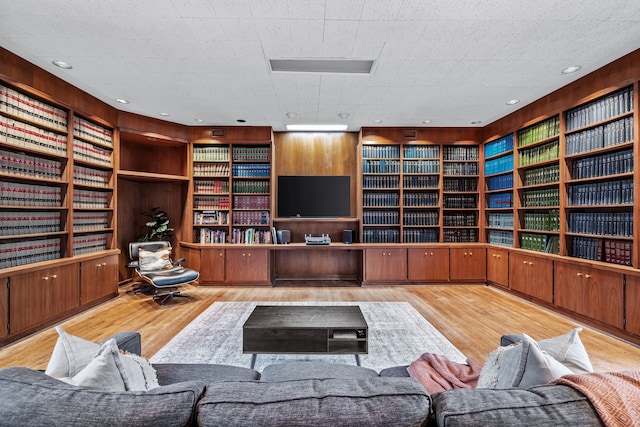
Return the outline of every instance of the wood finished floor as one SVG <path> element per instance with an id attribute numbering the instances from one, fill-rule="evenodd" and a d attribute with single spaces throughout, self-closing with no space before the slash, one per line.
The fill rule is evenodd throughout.
<path id="1" fill-rule="evenodd" d="M 119 331 L 139 331 L 142 336 L 143 356 L 150 357 L 214 301 L 226 301 L 407 301 L 466 355 L 481 361 L 498 346 L 501 334 L 525 332 L 536 340 L 560 335 L 577 326 L 584 326 L 581 338 L 586 347 L 596 371 L 640 370 L 640 347 L 625 342 L 602 333 L 492 287 L 478 285 L 444 286 L 429 285 L 405 287 L 296 287 L 274 288 L 239 287 L 185 287 L 183 292 L 192 296 L 192 300 L 177 300 L 162 307 L 143 294 L 134 295 L 124 286 L 118 297 L 59 324 L 69 333 L 94 341 L 101 340 Z M 52 327 L 0 349 L 0 368 L 10 366 L 23 366 L 44 370 L 58 335 Z"/>

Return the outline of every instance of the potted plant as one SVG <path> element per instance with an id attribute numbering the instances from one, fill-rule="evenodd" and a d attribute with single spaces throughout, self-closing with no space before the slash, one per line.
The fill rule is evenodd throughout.
<path id="1" fill-rule="evenodd" d="M 169 219 L 166 212 L 157 207 L 153 207 L 150 211 L 142 213 L 150 219 L 145 224 L 146 229 L 147 232 L 139 237 L 137 241 L 165 240 L 169 237 L 172 237 L 174 229 L 169 226 Z"/>

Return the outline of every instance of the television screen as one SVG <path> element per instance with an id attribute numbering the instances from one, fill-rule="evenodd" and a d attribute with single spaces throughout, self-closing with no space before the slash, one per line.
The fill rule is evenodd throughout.
<path id="1" fill-rule="evenodd" d="M 278 176 L 278 217 L 285 217 L 325 218 L 330 217 L 350 217 L 350 176 Z"/>

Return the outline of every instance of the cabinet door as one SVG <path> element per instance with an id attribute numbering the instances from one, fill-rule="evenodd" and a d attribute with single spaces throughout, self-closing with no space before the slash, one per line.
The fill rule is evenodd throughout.
<path id="1" fill-rule="evenodd" d="M 636 276 L 626 276 L 626 283 L 625 306 L 626 320 L 625 327 L 627 331 L 636 335 L 640 335 L 640 310 L 639 306 L 640 298 L 640 277 Z"/>
<path id="2" fill-rule="evenodd" d="M 487 281 L 504 287 L 508 288 L 509 284 L 509 252 L 505 250 L 501 250 L 490 248 L 487 251 Z"/>
<path id="3" fill-rule="evenodd" d="M 70 311 L 79 307 L 80 301 L 79 268 L 79 264 L 71 264 L 48 270 L 50 278 L 44 281 L 48 283 L 48 290 L 46 294 L 48 305 L 48 318 L 52 318 L 59 315 Z"/>
<path id="4" fill-rule="evenodd" d="M 211 282 L 224 282 L 225 278 L 225 250 L 221 249 L 201 249 L 200 268 L 200 277 L 199 281 L 204 283 Z"/>
<path id="5" fill-rule="evenodd" d="M 406 249 L 392 248 L 381 248 L 379 249 L 365 249 L 365 266 L 364 277 L 365 281 L 379 281 L 383 282 L 396 281 L 406 281 L 407 277 L 407 253 Z"/>
<path id="6" fill-rule="evenodd" d="M 553 303 L 553 261 L 546 259 L 523 254 L 511 253 L 509 256 L 509 285 L 511 289 L 520 292 L 524 294 L 549 303 Z"/>
<path id="7" fill-rule="evenodd" d="M 451 281 L 462 280 L 479 280 L 486 281 L 486 250 L 479 247 L 477 248 L 450 248 L 450 275 Z"/>
<path id="8" fill-rule="evenodd" d="M 118 271 L 118 259 L 117 254 L 96 259 L 81 262 L 80 267 L 81 271 L 80 290 L 80 303 L 83 305 L 117 293 L 118 289 L 118 281 L 117 277 Z"/>
<path id="9" fill-rule="evenodd" d="M 558 306 L 618 328 L 623 329 L 624 305 L 624 289 L 623 274 L 608 271 L 598 270 L 588 266 L 569 264 L 558 262 L 555 268 L 555 304 Z"/>
<path id="10" fill-rule="evenodd" d="M 0 280 L 0 338 L 6 337 L 9 332 L 8 328 L 9 320 L 9 315 L 8 311 L 9 303 L 8 280 L 7 277 Z"/>
<path id="11" fill-rule="evenodd" d="M 254 284 L 261 283 L 265 284 L 270 282 L 270 258 L 268 249 L 253 249 L 248 248 L 244 249 L 227 249 L 225 259 L 225 269 L 226 281 L 232 283 L 250 283 Z"/>
<path id="12" fill-rule="evenodd" d="M 408 250 L 408 279 L 411 281 L 430 281 L 445 282 L 449 280 L 449 248 L 412 248 Z"/>

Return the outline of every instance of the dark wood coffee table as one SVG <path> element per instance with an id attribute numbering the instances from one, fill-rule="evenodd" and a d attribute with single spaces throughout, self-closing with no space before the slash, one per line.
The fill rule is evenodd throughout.
<path id="1" fill-rule="evenodd" d="M 254 310 L 243 326 L 243 353 L 252 354 L 251 367 L 255 366 L 257 354 L 355 354 L 357 366 L 361 366 L 359 355 L 368 353 L 368 326 L 358 306 L 301 306 L 279 305 L 275 306 L 259 305 Z"/>

